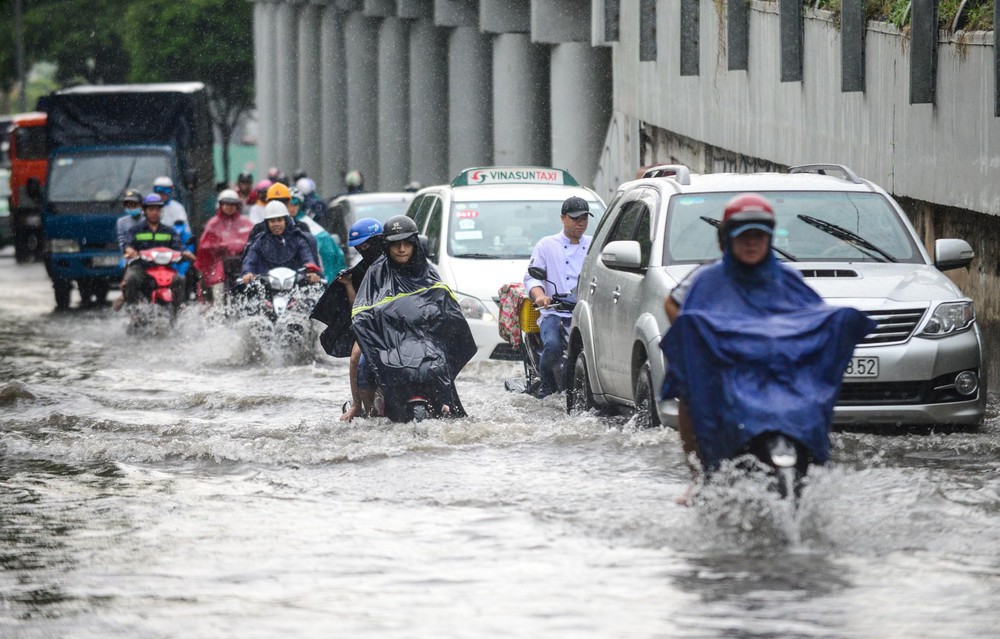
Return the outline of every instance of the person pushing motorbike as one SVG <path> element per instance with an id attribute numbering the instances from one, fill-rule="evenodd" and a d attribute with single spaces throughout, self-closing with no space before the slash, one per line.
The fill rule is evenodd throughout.
<path id="1" fill-rule="evenodd" d="M 563 227 L 561 232 L 541 239 L 534 247 L 529 265 L 547 270 L 547 281 L 541 281 L 526 273 L 524 279 L 524 287 L 533 303 L 540 308 L 539 329 L 543 346 L 539 362 L 539 375 L 541 384 L 535 396 L 542 398 L 563 389 L 564 383 L 563 376 L 555 371 L 566 347 L 563 337 L 563 326 L 570 322 L 571 312 L 549 309 L 554 294 L 565 294 L 575 289 L 592 237 L 585 234 L 591 214 L 587 201 L 574 195 L 563 202 L 560 217 Z"/>
<path id="2" fill-rule="evenodd" d="M 161 223 L 161 217 L 164 205 L 162 198 L 155 193 L 146 196 L 142 203 L 142 213 L 145 219 L 132 227 L 125 242 L 124 257 L 129 262 L 123 282 L 123 295 L 126 304 L 135 304 L 142 300 L 145 293 L 153 283 L 141 264 L 134 260 L 141 250 L 158 247 L 168 247 L 181 252 L 186 259 L 194 261 L 195 257 L 191 252 L 184 249 L 181 239 L 174 227 Z M 185 289 L 185 280 L 176 274 L 171 285 L 175 307 L 181 303 Z"/>
<path id="3" fill-rule="evenodd" d="M 829 459 L 829 429 L 844 370 L 856 344 L 875 327 L 873 322 L 857 309 L 827 306 L 796 270 L 779 263 L 770 247 L 776 221 L 772 204 L 760 195 L 749 193 L 736 196 L 727 203 L 718 232 L 723 254 L 721 261 L 698 269 L 685 292 L 664 304 L 669 317 L 679 306 L 679 311 L 660 343 L 668 365 L 660 398 L 679 398 L 682 407 L 677 424 L 683 448 L 694 474 L 715 472 L 723 461 L 754 451 L 754 440 L 774 432 L 791 438 L 811 462 L 823 464 Z M 679 502 L 687 503 L 693 486 Z"/>

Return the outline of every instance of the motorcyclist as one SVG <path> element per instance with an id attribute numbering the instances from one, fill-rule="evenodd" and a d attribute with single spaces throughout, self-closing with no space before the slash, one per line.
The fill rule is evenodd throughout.
<path id="1" fill-rule="evenodd" d="M 297 179 L 295 185 L 303 197 L 303 208 L 308 215 L 325 229 L 328 223 L 327 216 L 327 208 L 326 204 L 316 191 L 315 182 L 310 178 L 304 176 Z"/>
<path id="2" fill-rule="evenodd" d="M 117 221 L 117 234 L 120 250 L 124 253 L 125 244 L 129 236 L 129 229 L 143 219 L 142 208 L 141 204 L 143 199 L 142 195 L 139 191 L 133 190 L 127 190 L 124 195 L 122 201 L 125 214 L 119 217 Z"/>
<path id="3" fill-rule="evenodd" d="M 304 196 L 294 187 L 290 189 L 289 213 L 299 226 L 307 229 L 315 239 L 317 246 L 317 251 L 320 262 L 326 276 L 327 284 L 332 283 L 336 277 L 346 266 L 343 251 L 330 234 L 304 210 Z"/>
<path id="4" fill-rule="evenodd" d="M 247 172 L 239 173 L 235 189 L 241 201 L 241 211 L 244 216 L 248 215 L 251 207 L 253 203 L 252 198 L 254 193 L 253 184 L 253 177 L 251 173 Z"/>
<path id="5" fill-rule="evenodd" d="M 770 246 L 776 221 L 773 206 L 765 197 L 747 192 L 728 201 L 718 232 L 724 258 L 697 271 L 678 301 L 680 312 L 660 343 L 668 364 L 661 398 L 678 397 L 682 403 L 678 426 L 684 452 L 694 473 L 714 470 L 722 460 L 730 458 L 764 429 L 787 433 L 805 444 L 819 464 L 827 460 L 829 448 L 828 429 L 842 373 L 856 343 L 874 327 L 870 319 L 854 309 L 828 307 L 797 271 L 778 262 Z M 795 401 L 784 402 L 781 385 L 796 380 L 814 396 L 802 414 L 796 413 Z M 728 391 L 756 374 L 760 397 L 722 397 L 721 383 Z M 716 381 L 726 375 L 725 366 L 740 368 L 740 380 Z M 735 421 L 726 411 L 744 410 Z M 781 357 L 774 357 L 772 351 L 782 345 Z M 692 489 L 679 502 L 686 503 Z"/>
<path id="6" fill-rule="evenodd" d="M 274 268 L 285 267 L 297 270 L 309 264 L 316 264 L 308 242 L 301 230 L 296 227 L 289 216 L 287 207 L 281 202 L 273 201 L 266 204 L 264 216 L 267 230 L 251 243 L 244 257 L 241 280 L 244 284 Z M 310 284 L 322 282 L 321 273 L 309 271 L 306 276 Z"/>
<path id="7" fill-rule="evenodd" d="M 269 186 L 264 197 L 267 203 L 274 201 L 282 203 L 287 209 L 291 203 L 291 191 L 285 184 L 278 182 Z M 312 262 L 319 265 L 321 261 L 319 254 L 317 239 L 307 222 L 292 219 L 291 224 L 300 230 L 309 245 L 312 256 Z M 264 220 L 254 225 L 247 244 L 247 250 L 252 246 L 256 239 L 264 233 L 267 226 Z M 244 258 L 246 253 L 245 249 Z"/>
<path id="8" fill-rule="evenodd" d="M 442 282 L 436 270 L 428 261 L 414 220 L 402 215 L 388 219 L 384 227 L 385 255 L 374 262 L 366 274 L 357 293 L 353 309 L 353 329 L 361 349 L 376 376 L 385 400 L 385 414 L 394 421 L 407 421 L 406 405 L 416 392 L 422 395 L 438 415 L 463 416 L 464 412 L 454 384 L 455 377 L 476 352 L 476 346 L 467 322 L 450 289 Z"/>
<path id="9" fill-rule="evenodd" d="M 571 313 L 550 308 L 553 294 L 566 294 L 574 290 L 592 238 L 585 234 L 591 213 L 587 201 L 577 195 L 564 200 L 560 213 L 563 229 L 560 233 L 542 238 L 533 249 L 530 265 L 543 268 L 547 271 L 547 281 L 538 280 L 525 273 L 524 287 L 533 303 L 540 308 L 539 328 L 543 346 L 539 362 L 539 375 L 541 383 L 535 396 L 542 398 L 559 391 L 563 385 L 556 371 L 564 351 L 563 326 L 570 323 Z"/>
<path id="10" fill-rule="evenodd" d="M 160 196 L 164 203 L 162 218 L 162 223 L 176 227 L 181 224 L 184 230 L 190 235 L 191 231 L 185 207 L 173 197 L 174 187 L 173 181 L 168 176 L 160 176 L 155 179 L 153 185 L 153 192 Z"/>
<path id="11" fill-rule="evenodd" d="M 142 209 L 145 219 L 132 227 L 129 232 L 129 236 L 125 243 L 124 256 L 130 263 L 126 270 L 123 285 L 123 295 L 128 305 L 140 302 L 154 280 L 146 273 L 143 263 L 135 259 L 142 250 L 158 247 L 168 247 L 181 252 L 186 259 L 192 260 L 196 257 L 184 248 L 180 237 L 174 228 L 161 222 L 164 205 L 162 198 L 156 194 L 150 194 L 145 197 L 142 204 Z M 185 286 L 184 278 L 175 274 L 171 287 L 175 306 L 180 304 L 183 297 Z"/>
<path id="12" fill-rule="evenodd" d="M 327 325 L 320 337 L 320 341 L 327 353 L 336 357 L 350 356 L 349 376 L 352 395 L 352 402 L 342 417 L 342 421 L 349 421 L 357 416 L 370 414 L 374 406 L 375 395 L 374 374 L 364 357 L 350 330 L 351 322 L 351 308 L 356 297 L 356 292 L 369 268 L 383 253 L 383 225 L 375 218 L 363 218 L 353 224 L 348 234 L 348 244 L 360 252 L 362 259 L 354 267 L 341 271 L 316 306 L 312 317 Z"/>
<path id="13" fill-rule="evenodd" d="M 254 200 L 247 214 L 248 218 L 256 225 L 264 221 L 264 210 L 267 200 L 267 191 L 274 183 L 268 179 L 263 179 L 257 183 L 254 189 Z"/>
<path id="14" fill-rule="evenodd" d="M 240 257 L 249 237 L 253 225 L 248 218 L 241 215 L 242 201 L 238 193 L 230 188 L 218 193 L 216 214 L 208 221 L 198 244 L 196 266 L 202 275 L 205 286 L 211 290 L 213 299 L 220 299 L 225 290 L 226 281 L 238 276 L 241 268 Z M 230 267 L 234 259 L 237 263 Z"/>

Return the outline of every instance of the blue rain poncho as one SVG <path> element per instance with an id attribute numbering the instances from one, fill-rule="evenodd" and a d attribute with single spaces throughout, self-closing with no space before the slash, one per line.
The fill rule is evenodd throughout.
<path id="1" fill-rule="evenodd" d="M 873 321 L 856 309 L 826 305 L 815 291 L 806 284 L 798 272 L 779 263 L 772 254 L 761 264 L 751 268 L 741 264 L 727 252 L 721 262 L 702 268 L 693 281 L 680 315 L 661 340 L 661 349 L 668 363 L 661 398 L 679 397 L 687 403 L 703 465 L 710 470 L 739 453 L 754 437 L 769 431 L 781 432 L 803 444 L 817 463 L 827 463 L 830 452 L 829 429 L 845 368 L 858 342 L 876 327 Z"/>

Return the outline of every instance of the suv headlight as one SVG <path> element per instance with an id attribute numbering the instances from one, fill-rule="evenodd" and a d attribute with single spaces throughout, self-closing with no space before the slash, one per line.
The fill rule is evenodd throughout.
<path id="1" fill-rule="evenodd" d="M 490 321 L 496 321 L 493 315 L 482 301 L 475 297 L 463 294 L 464 293 L 454 292 L 461 308 L 462 312 L 466 319 L 472 319 Z"/>
<path id="2" fill-rule="evenodd" d="M 61 253 L 80 253 L 80 246 L 78 241 L 74 239 L 51 239 L 48 243 L 48 252 L 56 254 Z"/>
<path id="3" fill-rule="evenodd" d="M 919 335 L 923 337 L 941 337 L 967 329 L 975 319 L 974 306 L 972 301 L 962 301 L 960 302 L 951 302 L 939 304 L 925 324 Z"/>

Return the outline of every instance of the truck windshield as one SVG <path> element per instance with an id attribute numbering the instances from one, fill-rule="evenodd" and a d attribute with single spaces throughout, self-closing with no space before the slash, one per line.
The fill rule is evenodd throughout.
<path id="1" fill-rule="evenodd" d="M 134 189 L 147 193 L 156 177 L 171 174 L 169 160 L 166 155 L 154 152 L 135 154 L 106 153 L 76 153 L 56 156 L 51 163 L 48 185 L 48 201 L 52 203 L 97 202 L 118 201 L 127 189 Z"/>

